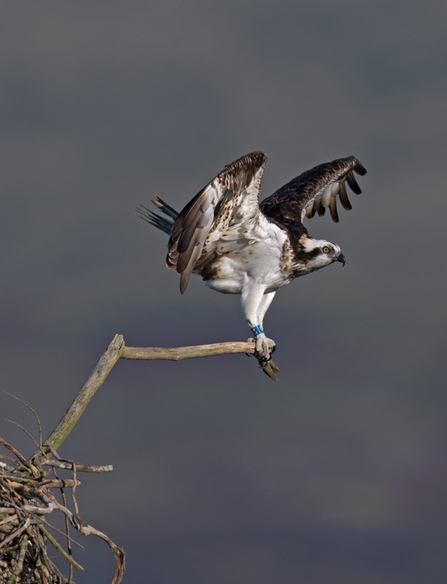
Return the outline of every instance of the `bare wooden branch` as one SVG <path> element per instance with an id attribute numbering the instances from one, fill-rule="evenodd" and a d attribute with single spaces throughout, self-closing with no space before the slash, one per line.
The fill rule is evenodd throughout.
<path id="1" fill-rule="evenodd" d="M 37 488 L 39 489 L 44 486 L 50 488 L 73 488 L 75 485 L 74 479 L 57 479 L 59 480 L 51 479 L 38 481 L 23 477 L 17 477 L 13 475 L 9 475 L 5 473 L 2 473 L 1 477 L 8 479 L 12 486 L 18 488 L 22 482 L 30 488 Z M 81 481 L 76 481 L 76 485 L 81 484 Z"/>
<path id="2" fill-rule="evenodd" d="M 42 524 L 40 524 L 39 527 L 40 530 L 51 543 L 56 550 L 71 564 L 79 571 L 83 571 L 85 569 L 68 554 L 65 551 L 56 540 Z"/>
<path id="3" fill-rule="evenodd" d="M 106 535 L 102 532 L 96 529 L 89 525 L 83 526 L 79 529 L 83 535 L 94 535 L 104 540 L 108 544 L 110 548 L 114 553 L 117 560 L 117 565 L 114 577 L 111 584 L 120 584 L 123 578 L 125 570 L 125 555 L 122 549 L 121 549 Z"/>
<path id="4" fill-rule="evenodd" d="M 97 365 L 58 425 L 38 450 L 31 456 L 30 460 L 40 464 L 44 459 L 48 458 L 52 450 L 57 450 L 72 430 L 96 392 L 102 384 L 119 358 L 141 360 L 179 360 L 239 353 L 254 355 L 255 347 L 254 342 L 231 342 L 185 347 L 171 348 L 148 347 L 150 348 L 126 347 L 123 336 L 116 334 L 106 351 L 102 356 Z M 271 361 L 262 369 L 273 379 L 277 380 L 274 373 L 278 370 Z"/>
<path id="5" fill-rule="evenodd" d="M 173 348 L 167 348 L 149 347 L 145 348 L 124 346 L 121 353 L 121 358 L 125 359 L 146 360 L 171 360 L 176 361 L 188 359 L 239 353 L 254 354 L 254 343 L 250 342 L 227 342 L 221 343 Z"/>
<path id="6" fill-rule="evenodd" d="M 80 463 L 76 463 L 76 472 L 87 472 L 98 473 L 113 472 L 113 465 L 88 465 Z M 49 459 L 45 460 L 41 463 L 41 466 L 49 466 L 69 470 L 73 470 L 73 464 L 69 462 Z"/>
<path id="7" fill-rule="evenodd" d="M 51 448 L 56 449 L 61 445 L 76 424 L 79 419 L 96 392 L 102 384 L 117 361 L 120 357 L 120 353 L 124 345 L 124 337 L 116 334 L 106 351 L 102 356 L 92 373 L 79 392 L 77 396 L 58 425 L 45 442 L 42 447 L 35 452 L 31 459 L 39 463 L 43 460 L 45 453 L 48 454 Z"/>
<path id="8" fill-rule="evenodd" d="M 262 369 L 272 380 L 277 381 L 276 373 L 280 370 L 271 360 L 265 360 L 256 356 L 255 351 L 255 344 L 252 342 L 228 342 L 212 344 L 174 348 L 142 347 L 128 347 L 124 346 L 121 352 L 121 358 L 125 359 L 146 360 L 171 360 L 176 361 L 188 359 L 230 354 L 243 353 L 257 357 Z"/>

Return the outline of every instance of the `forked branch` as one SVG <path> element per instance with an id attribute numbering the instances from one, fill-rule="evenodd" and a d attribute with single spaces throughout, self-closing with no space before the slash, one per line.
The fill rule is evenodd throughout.
<path id="1" fill-rule="evenodd" d="M 187 359 L 239 353 L 243 353 L 251 355 L 255 355 L 255 345 L 251 342 L 231 342 L 175 348 L 164 348 L 152 347 L 146 348 L 126 347 L 123 335 L 115 335 L 114 338 L 73 402 L 57 426 L 43 444 L 32 456 L 30 460 L 40 463 L 51 456 L 52 451 L 57 450 L 72 430 L 96 392 L 103 383 L 115 364 L 120 358 L 140 360 L 171 360 L 176 361 Z M 271 360 L 267 364 L 261 363 L 263 371 L 272 379 L 277 380 L 275 373 L 279 370 Z"/>

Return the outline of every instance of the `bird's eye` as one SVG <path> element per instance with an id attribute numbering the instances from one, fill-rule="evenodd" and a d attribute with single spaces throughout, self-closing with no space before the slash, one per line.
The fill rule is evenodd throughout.
<path id="1" fill-rule="evenodd" d="M 330 250 L 329 247 L 325 246 L 326 247 L 322 247 L 324 248 L 322 249 L 324 253 L 329 253 Z"/>

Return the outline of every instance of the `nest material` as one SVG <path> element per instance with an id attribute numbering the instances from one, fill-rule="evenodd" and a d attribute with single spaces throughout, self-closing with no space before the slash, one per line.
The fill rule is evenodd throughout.
<path id="1" fill-rule="evenodd" d="M 76 487 L 81 483 L 77 478 L 78 471 L 103 472 L 110 471 L 112 467 L 93 467 L 60 459 L 53 450 L 54 460 L 47 459 L 40 463 L 27 461 L 17 450 L 0 437 L 0 445 L 6 448 L 13 456 L 0 455 L 0 584 L 48 584 L 73 583 L 73 569 L 84 570 L 73 557 L 70 533 L 70 526 L 84 535 L 95 535 L 106 541 L 117 558 L 117 567 L 112 584 L 119 584 L 122 580 L 125 568 L 124 551 L 117 546 L 103 533 L 88 525 L 82 525 L 75 496 Z M 68 564 L 69 577 L 63 575 L 50 558 L 47 549 L 48 540 Z M 65 517 L 65 534 L 50 525 L 47 520 L 55 512 L 61 512 Z M 57 474 L 56 467 L 71 471 L 72 478 L 60 479 Z M 66 490 L 70 491 L 73 511 L 67 507 Z M 50 530 L 63 540 L 66 551 Z M 52 470 L 53 478 L 47 477 Z M 60 502 L 56 496 L 60 492 Z M 42 469 L 50 466 L 49 470 Z"/>

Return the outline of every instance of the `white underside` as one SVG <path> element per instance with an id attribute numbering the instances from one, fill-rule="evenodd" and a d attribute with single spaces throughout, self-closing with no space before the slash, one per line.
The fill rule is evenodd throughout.
<path id="1" fill-rule="evenodd" d="M 206 282 L 207 286 L 219 292 L 235 294 L 242 294 L 245 288 L 254 284 L 261 285 L 264 289 L 264 293 L 272 292 L 289 283 L 284 270 L 282 255 L 283 246 L 286 240 L 286 235 L 284 231 L 275 225 L 265 220 L 255 226 L 250 225 L 247 234 L 243 233 L 243 226 L 226 232 L 225 239 L 223 236 L 217 243 L 216 252 L 226 254 L 213 260 L 213 267 L 217 268 L 219 272 L 218 278 Z"/>
<path id="2" fill-rule="evenodd" d="M 263 286 L 265 293 L 273 292 L 282 286 L 289 283 L 282 266 L 282 261 L 280 257 L 276 257 L 275 249 L 269 248 L 264 244 L 258 244 L 235 253 L 224 256 L 215 260 L 213 264 L 219 268 L 219 279 L 206 281 L 206 285 L 212 289 L 223 293 L 238 294 L 242 294 L 244 288 L 252 283 L 256 283 Z M 249 251 L 254 252 L 249 255 Z"/>

